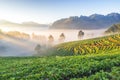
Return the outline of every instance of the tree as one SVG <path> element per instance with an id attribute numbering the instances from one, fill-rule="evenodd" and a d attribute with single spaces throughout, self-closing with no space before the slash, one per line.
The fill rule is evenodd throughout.
<path id="1" fill-rule="evenodd" d="M 51 34 L 48 38 L 48 42 L 51 44 L 53 44 L 54 40 L 54 38 Z"/>
<path id="2" fill-rule="evenodd" d="M 40 43 L 39 45 L 38 43 L 35 48 L 36 53 L 40 53 L 41 47 Z"/>
<path id="3" fill-rule="evenodd" d="M 59 38 L 59 42 L 64 42 L 65 38 L 64 32 L 63 34 L 62 32 Z"/>
<path id="4" fill-rule="evenodd" d="M 84 35 L 84 33 L 81 29 L 78 33 L 78 39 L 82 39 Z"/>

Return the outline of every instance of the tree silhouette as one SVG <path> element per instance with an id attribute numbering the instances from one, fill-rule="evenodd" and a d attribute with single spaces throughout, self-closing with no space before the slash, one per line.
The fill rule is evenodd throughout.
<path id="1" fill-rule="evenodd" d="M 78 33 L 78 39 L 82 39 L 84 35 L 84 33 L 81 29 Z"/>
<path id="2" fill-rule="evenodd" d="M 54 38 L 51 34 L 48 38 L 48 42 L 51 44 L 53 44 L 54 40 Z"/>
<path id="3" fill-rule="evenodd" d="M 39 45 L 38 43 L 35 48 L 35 51 L 38 53 L 40 53 L 41 47 L 40 43 Z"/>
<path id="4" fill-rule="evenodd" d="M 63 34 L 62 32 L 59 38 L 59 42 L 64 42 L 65 38 L 64 32 Z"/>

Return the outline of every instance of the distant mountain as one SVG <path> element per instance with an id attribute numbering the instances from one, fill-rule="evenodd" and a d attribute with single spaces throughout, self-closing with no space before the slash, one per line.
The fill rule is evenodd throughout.
<path id="1" fill-rule="evenodd" d="M 79 17 L 77 16 L 66 18 L 59 20 L 55 21 L 52 25 L 51 27 L 50 25 L 50 29 L 100 29 L 107 28 L 113 24 L 120 23 L 120 14 L 116 13 L 112 13 L 107 15 L 93 14 L 89 16 L 81 16 Z"/>
<path id="2" fill-rule="evenodd" d="M 104 32 L 106 33 L 113 33 L 120 32 L 120 24 L 115 24 L 113 25 L 108 29 Z"/>
<path id="3" fill-rule="evenodd" d="M 20 26 L 20 24 L 11 22 L 6 20 L 0 20 L 0 26 L 12 26 L 12 27 L 16 26 Z"/>
<path id="4" fill-rule="evenodd" d="M 25 26 L 29 26 L 42 27 L 48 27 L 48 25 L 46 24 L 41 24 L 34 22 L 23 22 L 22 25 Z"/>
<path id="5" fill-rule="evenodd" d="M 20 23 L 22 24 L 12 22 L 5 20 L 1 20 L 0 22 L 0 26 L 4 26 L 15 27 L 48 27 L 48 25 L 46 24 L 41 24 L 34 22 L 26 22 Z"/>

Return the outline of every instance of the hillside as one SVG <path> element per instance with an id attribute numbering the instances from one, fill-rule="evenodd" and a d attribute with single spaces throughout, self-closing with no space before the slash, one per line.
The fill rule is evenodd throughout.
<path id="1" fill-rule="evenodd" d="M 120 66 L 120 50 L 113 50 L 115 51 L 107 52 L 104 54 L 97 54 L 82 56 L 70 56 L 58 57 L 60 56 L 52 57 L 0 57 L 0 80 L 102 80 L 100 79 L 107 80 L 120 80 Z"/>
<path id="2" fill-rule="evenodd" d="M 120 32 L 120 24 L 115 24 L 110 27 L 110 28 L 105 31 L 105 33 L 115 33 Z"/>
<path id="3" fill-rule="evenodd" d="M 52 55 L 57 55 L 62 56 L 60 55 L 64 56 L 67 56 L 72 55 L 70 56 L 75 55 L 81 55 L 92 54 L 105 53 L 107 50 L 107 52 L 112 50 L 115 49 L 119 49 L 120 51 L 120 34 L 115 34 L 117 35 L 112 35 L 104 37 L 92 39 L 87 40 L 77 41 L 65 43 L 55 46 L 54 52 L 53 52 L 54 54 Z"/>
<path id="4" fill-rule="evenodd" d="M 97 14 L 93 14 L 89 16 L 79 16 L 81 17 L 75 16 L 68 18 L 61 19 L 54 22 L 50 28 L 51 29 L 100 29 L 107 28 L 113 24 L 120 23 L 120 14 L 116 13 L 110 13 L 112 14 L 105 15 Z"/>
<path id="5" fill-rule="evenodd" d="M 80 41 L 76 41 L 67 43 L 65 43 L 58 45 L 55 47 L 57 51 L 56 52 L 57 55 L 68 55 L 66 56 L 58 56 L 40 57 L 0 57 L 0 80 L 102 80 L 100 79 L 107 80 L 120 80 L 120 66 L 119 68 L 120 64 L 120 34 L 115 34 L 117 35 L 114 35 L 98 38 Z M 49 51 L 48 54 L 50 53 Z M 72 56 L 67 56 L 70 55 Z"/>

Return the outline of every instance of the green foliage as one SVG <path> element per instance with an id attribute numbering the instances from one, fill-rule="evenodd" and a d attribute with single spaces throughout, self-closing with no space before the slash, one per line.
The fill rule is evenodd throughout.
<path id="1" fill-rule="evenodd" d="M 102 70 L 88 77 L 78 78 L 74 78 L 70 80 L 120 80 L 120 75 L 119 77 L 120 73 L 120 67 L 114 67 L 108 72 Z"/>
<path id="2" fill-rule="evenodd" d="M 74 55 L 80 55 L 93 54 L 104 53 L 110 51 L 114 49 L 116 50 L 118 49 L 119 51 L 120 47 L 120 34 L 114 34 L 116 35 L 112 35 L 99 38 L 91 39 L 87 40 L 77 41 L 65 43 L 55 46 L 55 48 L 53 52 L 53 55 L 65 56 Z"/>
<path id="3" fill-rule="evenodd" d="M 95 74 L 95 77 L 99 75 L 103 75 L 103 76 L 96 78 L 99 80 L 99 78 L 105 78 L 103 77 L 107 75 L 102 73 L 101 74 L 101 70 L 104 72 L 110 72 L 110 77 L 111 75 L 114 79 L 114 73 L 115 71 L 115 76 L 120 75 L 120 73 L 117 71 L 120 69 L 111 70 L 114 68 L 112 67 L 119 67 L 120 65 L 120 55 L 118 50 L 114 50 L 109 54 L 102 54 L 79 56 L 70 56 L 62 57 L 58 56 L 54 57 L 19 57 L 1 57 L 0 60 L 0 80 L 68 80 L 78 78 L 82 78 L 91 76 Z M 100 74 L 97 74 L 97 72 L 99 73 L 100 71 Z M 111 71 L 112 70 L 112 73 Z M 94 76 L 93 77 L 94 79 Z"/>
<path id="4" fill-rule="evenodd" d="M 119 78 L 120 72 L 120 34 L 115 34 L 117 35 L 113 35 L 105 37 L 88 40 L 78 41 L 68 43 L 64 43 L 55 47 L 56 51 L 54 52 L 58 52 L 57 55 L 67 55 L 65 56 L 58 56 L 40 57 L 0 57 L 0 80 L 120 80 L 120 76 Z M 49 50 L 48 53 L 50 53 Z M 71 55 L 73 56 L 68 56 Z"/>

